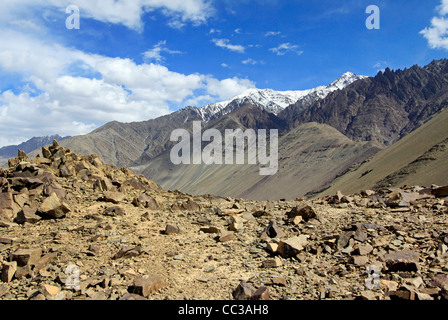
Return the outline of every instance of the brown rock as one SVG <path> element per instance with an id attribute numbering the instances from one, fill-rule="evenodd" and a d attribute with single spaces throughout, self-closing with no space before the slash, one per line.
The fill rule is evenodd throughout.
<path id="1" fill-rule="evenodd" d="M 42 146 L 42 156 L 47 159 L 49 159 L 51 157 L 51 153 L 48 149 L 48 148 L 44 146 L 43 148 Z"/>
<path id="2" fill-rule="evenodd" d="M 128 291 L 133 294 L 137 294 L 143 296 L 143 297 L 147 297 L 152 293 L 166 286 L 166 283 L 159 276 L 155 275 L 149 275 L 151 276 L 143 277 L 137 277 L 134 281 L 134 285 L 130 287 Z"/>
<path id="3" fill-rule="evenodd" d="M 154 198 L 150 197 L 145 194 L 143 194 L 138 197 L 133 199 L 132 203 L 133 205 L 138 207 L 141 206 L 150 210 L 159 210 L 160 208 L 159 204 L 157 202 Z"/>
<path id="4" fill-rule="evenodd" d="M 370 244 L 366 244 L 364 245 L 359 245 L 357 251 L 358 254 L 362 256 L 370 254 L 373 250 L 373 248 Z"/>
<path id="5" fill-rule="evenodd" d="M 201 231 L 208 234 L 214 233 L 219 234 L 217 233 L 221 233 L 221 231 L 218 227 L 212 226 L 208 227 L 203 227 L 199 230 Z"/>
<path id="6" fill-rule="evenodd" d="M 194 211 L 200 210 L 200 206 L 194 201 L 190 199 L 187 199 L 189 200 L 185 203 L 182 203 L 181 207 L 183 210 Z"/>
<path id="7" fill-rule="evenodd" d="M 33 207 L 25 206 L 17 215 L 14 221 L 19 224 L 29 223 L 33 224 L 36 223 L 42 219 L 41 217 L 36 214 L 37 210 L 37 209 Z"/>
<path id="8" fill-rule="evenodd" d="M 4 282 L 9 282 L 12 280 L 17 269 L 17 262 L 15 261 L 11 261 L 13 262 L 3 262 L 1 272 L 1 280 Z"/>
<path id="9" fill-rule="evenodd" d="M 131 293 L 126 293 L 118 300 L 146 300 L 145 298 L 140 295 Z"/>
<path id="10" fill-rule="evenodd" d="M 265 268 L 274 268 L 282 266 L 282 260 L 279 258 L 275 258 L 273 259 L 268 259 L 262 262 L 262 267 Z"/>
<path id="11" fill-rule="evenodd" d="M 138 246 L 131 247 L 133 246 L 123 246 L 120 250 L 120 251 L 115 254 L 112 258 L 113 259 L 118 259 L 123 257 L 126 258 L 137 256 L 138 256 L 143 253 L 143 251 L 142 247 L 138 245 Z"/>
<path id="12" fill-rule="evenodd" d="M 271 283 L 274 285 L 281 286 L 281 287 L 285 287 L 287 286 L 286 279 L 283 277 L 274 277 L 271 279 Z"/>
<path id="13" fill-rule="evenodd" d="M 167 224 L 164 232 L 166 235 L 177 234 L 181 233 L 181 229 L 177 226 L 171 224 Z"/>
<path id="14" fill-rule="evenodd" d="M 233 292 L 232 294 L 235 300 L 250 300 L 252 296 L 255 292 L 256 290 L 252 285 L 245 282 L 241 282 Z"/>
<path id="15" fill-rule="evenodd" d="M 383 279 L 380 279 L 379 285 L 380 283 L 380 289 L 381 289 L 386 292 L 392 291 L 396 291 L 397 290 L 399 285 L 396 281 L 392 281 Z"/>
<path id="16" fill-rule="evenodd" d="M 234 232 L 230 231 L 226 232 L 223 232 L 219 238 L 219 242 L 225 242 L 233 240 L 235 237 Z"/>
<path id="17" fill-rule="evenodd" d="M 14 201 L 12 192 L 2 192 L 4 193 L 0 193 L 0 218 L 4 218 L 8 221 L 12 221 L 16 215 L 20 210 L 20 208 Z"/>
<path id="18" fill-rule="evenodd" d="M 27 265 L 35 265 L 36 262 L 40 259 L 42 254 L 42 250 L 39 248 L 23 249 L 23 248 L 17 250 L 11 254 L 11 259 L 12 261 L 16 261 L 18 266 L 21 267 Z"/>
<path id="19" fill-rule="evenodd" d="M 303 206 L 299 206 L 295 207 L 290 211 L 286 213 L 288 219 L 292 219 L 297 216 L 301 216 L 305 222 L 306 221 L 317 217 L 315 210 L 310 206 L 308 205 L 301 205 Z"/>
<path id="20" fill-rule="evenodd" d="M 278 251 L 283 258 L 294 257 L 301 251 L 303 250 L 306 245 L 308 241 L 308 235 L 299 235 L 279 242 L 277 251 Z"/>
<path id="21" fill-rule="evenodd" d="M 358 266 L 363 266 L 367 265 L 369 261 L 368 257 L 364 256 L 355 256 L 351 258 L 353 259 L 353 263 L 354 264 Z"/>
<path id="22" fill-rule="evenodd" d="M 447 197 L 448 195 L 448 185 L 446 186 L 441 187 L 431 190 L 431 194 L 437 197 Z"/>
<path id="23" fill-rule="evenodd" d="M 255 291 L 251 297 L 251 300 L 270 300 L 270 297 L 269 288 L 264 286 L 261 286 Z"/>
<path id="24" fill-rule="evenodd" d="M 111 202 L 117 204 L 124 200 L 125 196 L 123 193 L 119 192 L 108 191 L 104 191 L 103 193 L 104 199 L 106 202 Z"/>
<path id="25" fill-rule="evenodd" d="M 272 238 L 279 238 L 286 237 L 286 235 L 277 224 L 276 221 L 271 221 L 267 227 L 263 230 L 260 236 L 261 239 L 265 240 L 269 240 Z"/>
<path id="26" fill-rule="evenodd" d="M 38 211 L 46 216 L 56 219 L 64 218 L 66 214 L 67 213 L 71 211 L 67 204 L 66 204 L 60 200 L 58 196 L 54 193 L 44 200 L 44 201 L 39 208 Z"/>
<path id="27" fill-rule="evenodd" d="M 384 259 L 389 270 L 390 271 L 418 271 L 420 268 L 418 261 L 419 261 L 419 253 L 414 251 L 400 251 L 396 252 L 389 253 L 384 256 Z"/>

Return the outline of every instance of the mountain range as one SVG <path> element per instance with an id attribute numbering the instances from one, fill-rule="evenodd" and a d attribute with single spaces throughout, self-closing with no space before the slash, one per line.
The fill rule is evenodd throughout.
<path id="1" fill-rule="evenodd" d="M 129 167 L 160 184 L 164 189 L 177 189 L 192 194 L 203 194 L 207 193 L 260 200 L 285 198 L 290 199 L 325 192 L 346 184 L 338 185 L 336 181 L 341 181 L 364 163 L 375 163 L 385 167 L 386 163 L 374 161 L 375 157 L 388 152 L 412 133 L 424 142 L 429 131 L 416 130 L 423 125 L 443 116 L 443 111 L 448 104 L 448 60 L 436 60 L 424 67 L 416 66 L 402 70 L 391 70 L 387 68 L 372 78 L 347 73 L 329 85 L 301 91 L 276 91 L 268 89 L 252 89 L 227 101 L 207 105 L 201 108 L 187 107 L 162 117 L 141 122 L 128 123 L 110 122 L 86 135 L 73 137 L 64 140 L 60 144 L 82 154 L 96 153 L 106 162 L 121 167 Z M 191 132 L 193 121 L 202 121 L 204 130 L 214 128 L 222 132 L 226 129 L 278 129 L 280 134 L 279 143 L 279 169 L 277 175 L 265 177 L 258 175 L 258 166 L 244 165 L 172 165 L 168 154 L 175 143 L 169 140 L 173 129 L 184 129 Z M 444 132 L 437 136 L 440 141 L 431 141 L 428 150 L 395 154 L 403 160 L 404 168 L 443 141 Z M 443 174 L 437 175 L 438 171 L 447 169 L 442 162 L 438 168 L 433 168 L 434 183 L 442 183 Z M 387 184 L 364 184 L 373 187 L 402 183 L 403 179 L 389 179 Z M 415 175 L 423 169 L 418 169 L 401 175 Z M 398 165 L 388 175 L 404 169 Z M 443 156 L 443 152 L 437 153 L 434 157 Z"/>
<path id="2" fill-rule="evenodd" d="M 55 139 L 61 141 L 69 137 L 62 137 L 57 134 L 55 135 L 40 137 L 34 137 L 18 145 L 13 145 L 5 146 L 0 148 L 0 158 L 6 159 L 16 157 L 17 155 L 17 150 L 19 149 L 27 153 L 46 145 L 51 144 Z"/>

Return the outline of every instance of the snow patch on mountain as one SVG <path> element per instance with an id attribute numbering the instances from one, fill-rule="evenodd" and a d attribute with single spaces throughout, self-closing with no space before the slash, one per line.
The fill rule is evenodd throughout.
<path id="1" fill-rule="evenodd" d="M 231 112 L 245 104 L 249 103 L 259 107 L 264 110 L 276 114 L 276 115 L 290 105 L 304 99 L 308 104 L 324 98 L 330 93 L 344 88 L 354 82 L 367 77 L 360 76 L 347 72 L 327 86 L 321 86 L 307 90 L 289 91 L 277 91 L 270 89 L 249 89 L 241 94 L 234 97 L 230 100 L 209 104 L 201 108 L 196 108 L 196 110 L 203 120 L 207 122 L 220 117 Z"/>

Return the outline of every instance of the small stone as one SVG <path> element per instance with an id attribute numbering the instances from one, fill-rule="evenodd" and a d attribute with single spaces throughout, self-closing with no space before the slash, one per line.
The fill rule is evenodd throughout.
<path id="1" fill-rule="evenodd" d="M 267 227 L 263 230 L 260 236 L 261 239 L 266 240 L 273 238 L 279 238 L 286 237 L 286 235 L 280 228 L 277 224 L 276 221 L 271 221 Z"/>
<path id="2" fill-rule="evenodd" d="M 432 195 L 436 196 L 437 197 L 447 197 L 448 195 L 448 185 L 446 186 L 441 187 L 431 190 Z"/>
<path id="3" fill-rule="evenodd" d="M 217 227 L 212 226 L 208 227 L 204 227 L 199 230 L 201 231 L 208 234 L 217 233 L 215 234 L 221 233 L 221 230 Z"/>
<path id="4" fill-rule="evenodd" d="M 368 264 L 369 260 L 368 257 L 364 256 L 354 256 L 353 259 L 353 263 L 358 266 L 363 266 L 367 264 Z"/>
<path id="5" fill-rule="evenodd" d="M 369 290 L 366 290 L 361 292 L 361 298 L 364 300 L 377 300 L 377 298 L 374 292 L 373 292 Z"/>
<path id="6" fill-rule="evenodd" d="M 384 292 L 395 291 L 398 289 L 399 284 L 395 281 L 388 280 L 382 279 L 380 279 L 380 289 L 386 291 Z"/>
<path id="7" fill-rule="evenodd" d="M 164 234 L 168 235 L 177 234 L 181 233 L 181 229 L 178 226 L 170 224 L 167 224 L 164 231 Z"/>
<path id="8" fill-rule="evenodd" d="M 1 271 L 1 280 L 4 282 L 9 282 L 12 280 L 17 269 L 17 262 L 15 261 L 11 261 L 13 262 L 3 262 L 2 268 Z"/>
<path id="9" fill-rule="evenodd" d="M 286 279 L 283 277 L 274 277 L 271 279 L 271 283 L 274 285 L 281 286 L 281 287 L 285 287 L 287 286 Z"/>
<path id="10" fill-rule="evenodd" d="M 276 253 L 278 250 L 278 244 L 274 243 L 270 243 L 272 242 L 268 243 L 267 242 L 266 249 L 267 250 L 272 253 Z"/>
<path id="11" fill-rule="evenodd" d="M 124 200 L 125 196 L 124 194 L 120 192 L 109 191 L 105 191 L 103 192 L 104 200 L 107 202 L 111 202 L 117 204 Z"/>
<path id="12" fill-rule="evenodd" d="M 230 232 L 221 233 L 223 234 L 219 237 L 219 241 L 221 242 L 225 242 L 233 240 L 235 237 L 234 232 L 230 231 Z"/>
<path id="13" fill-rule="evenodd" d="M 283 258 L 294 257 L 301 251 L 302 251 L 307 244 L 308 240 L 307 240 L 309 236 L 307 235 L 300 235 L 288 239 L 280 241 L 278 247 L 278 251 L 281 255 Z"/>
<path id="14" fill-rule="evenodd" d="M 252 285 L 245 282 L 241 282 L 233 292 L 232 294 L 235 300 L 250 300 L 252 296 L 255 292 L 256 290 Z"/>
<path id="15" fill-rule="evenodd" d="M 46 198 L 39 208 L 39 212 L 40 212 L 47 216 L 52 218 L 57 219 L 65 217 L 66 213 L 67 213 L 71 211 L 69 207 L 59 199 L 59 197 L 54 193 L 53 193 L 47 198 Z"/>
<path id="16" fill-rule="evenodd" d="M 36 214 L 37 210 L 38 209 L 26 206 L 22 208 L 22 209 L 17 215 L 14 221 L 19 224 L 30 223 L 30 224 L 34 224 L 41 220 L 42 218 Z"/>
<path id="17" fill-rule="evenodd" d="M 45 284 L 44 283 L 41 287 L 42 292 L 46 297 L 51 296 L 56 296 L 59 292 L 59 288 L 56 286 Z"/>
<path id="18" fill-rule="evenodd" d="M 129 292 L 131 293 L 140 295 L 144 297 L 148 297 L 150 294 L 166 286 L 166 285 L 165 281 L 161 279 L 158 275 L 149 275 L 151 276 L 141 277 L 137 277 L 134 281 L 134 285 L 129 288 Z"/>
<path id="19" fill-rule="evenodd" d="M 275 268 L 279 267 L 283 265 L 282 260 L 279 258 L 276 258 L 272 259 L 268 259 L 262 262 L 262 267 L 265 268 Z"/>
<path id="20" fill-rule="evenodd" d="M 358 254 L 362 256 L 370 254 L 373 250 L 373 248 L 370 244 L 366 244 L 364 245 L 360 245 L 357 250 Z"/>
<path id="21" fill-rule="evenodd" d="M 131 247 L 133 246 L 125 246 L 121 248 L 120 251 L 115 254 L 112 258 L 113 259 L 118 259 L 123 257 L 126 258 L 138 256 L 143 253 L 143 249 L 139 246 Z"/>
<path id="22" fill-rule="evenodd" d="M 28 265 L 33 265 L 40 259 L 42 254 L 42 250 L 39 248 L 33 248 L 31 249 L 19 249 L 13 253 L 12 252 L 11 259 L 12 261 L 16 261 L 18 266 L 20 267 Z"/>
<path id="23" fill-rule="evenodd" d="M 269 288 L 265 287 L 266 286 L 261 286 L 255 291 L 251 297 L 251 300 L 270 300 L 270 297 Z"/>
<path id="24" fill-rule="evenodd" d="M 286 213 L 288 219 L 292 219 L 297 216 L 301 216 L 305 222 L 306 221 L 317 217 L 315 210 L 310 206 L 308 205 L 301 205 L 303 206 L 299 206 L 295 207 L 290 211 Z"/>
<path id="25" fill-rule="evenodd" d="M 105 209 L 104 215 L 109 216 L 123 216 L 126 214 L 124 209 L 120 206 L 110 206 Z"/>
<path id="26" fill-rule="evenodd" d="M 419 253 L 414 251 L 399 251 L 395 252 L 389 253 L 384 256 L 384 259 L 389 270 L 390 271 L 418 271 L 420 268 L 418 261 L 419 261 Z"/>

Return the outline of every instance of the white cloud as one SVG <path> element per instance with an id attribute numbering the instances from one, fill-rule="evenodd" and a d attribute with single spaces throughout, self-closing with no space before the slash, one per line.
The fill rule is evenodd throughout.
<path id="1" fill-rule="evenodd" d="M 431 21 L 431 26 L 424 29 L 420 32 L 427 40 L 429 46 L 433 49 L 443 49 L 448 50 L 448 19 L 446 16 L 448 13 L 448 0 L 442 0 L 442 4 L 437 7 L 437 9 L 439 16 L 437 17 L 433 17 Z"/>
<path id="2" fill-rule="evenodd" d="M 143 14 L 156 10 L 160 10 L 169 20 L 169 25 L 176 28 L 188 22 L 197 25 L 205 23 L 214 13 L 214 9 L 210 1 L 206 0 L 78 0 L 74 3 L 79 7 L 81 18 L 91 18 L 106 23 L 121 24 L 131 29 L 138 31 L 142 31 L 144 25 L 141 18 Z M 74 4 L 72 0 L 17 0 L 13 1 L 4 1 L 0 2 L 0 18 L 2 18 L 2 13 L 10 18 L 16 15 L 21 15 L 34 9 L 42 10 L 46 9 L 59 11 L 65 14 L 65 10 L 68 5 Z"/>
<path id="3" fill-rule="evenodd" d="M 231 41 L 228 39 L 212 39 L 212 42 L 215 43 L 216 46 L 227 49 L 234 52 L 243 53 L 245 52 L 245 47 L 241 45 L 235 45 L 228 43 Z"/>
<path id="4" fill-rule="evenodd" d="M 246 65 L 250 64 L 251 65 L 264 64 L 265 62 L 261 60 L 262 61 L 257 61 L 251 58 L 246 59 L 241 62 Z"/>
<path id="5" fill-rule="evenodd" d="M 87 133 L 106 122 L 114 120 L 125 122 L 148 120 L 171 112 L 170 107 L 178 108 L 188 105 L 187 101 L 212 102 L 227 99 L 255 85 L 250 80 L 236 78 L 219 80 L 210 75 L 194 74 L 184 74 L 172 71 L 160 64 L 148 63 L 138 64 L 130 59 L 108 57 L 96 54 L 91 54 L 68 48 L 48 40 L 40 40 L 32 36 L 27 36 L 19 32 L 2 29 L 2 40 L 0 44 L 0 74 L 6 77 L 10 75 L 21 75 L 26 85 L 22 88 L 0 92 L 0 142 L 16 141 L 17 137 L 27 137 L 48 135 L 57 133 L 61 135 L 75 135 Z M 165 42 L 161 42 L 154 47 L 160 49 L 159 54 L 166 51 Z M 156 61 L 158 57 L 155 49 L 152 56 Z"/>
<path id="6" fill-rule="evenodd" d="M 235 96 L 240 94 L 248 89 L 255 88 L 255 83 L 250 80 L 246 79 L 242 79 L 236 77 L 232 78 L 226 79 L 220 81 L 214 78 L 207 79 L 207 91 L 211 94 L 218 97 L 221 100 L 227 100 Z"/>
<path id="7" fill-rule="evenodd" d="M 182 54 L 182 52 L 180 51 L 175 50 L 171 50 L 166 47 L 166 40 L 162 40 L 164 41 L 159 41 L 153 48 L 147 51 L 143 54 L 145 59 L 150 61 L 154 61 L 158 63 L 162 63 L 166 60 L 165 59 L 162 55 L 162 53 L 175 54 Z"/>
<path id="8" fill-rule="evenodd" d="M 230 66 L 228 64 L 224 63 L 223 63 L 220 65 L 224 68 L 228 68 Z"/>
<path id="9" fill-rule="evenodd" d="M 299 46 L 291 44 L 292 43 L 287 42 L 280 45 L 278 47 L 269 49 L 271 51 L 275 53 L 280 56 L 284 55 L 289 52 L 293 52 L 300 56 L 302 53 L 303 55 L 303 51 L 299 50 Z"/>
<path id="10" fill-rule="evenodd" d="M 265 35 L 265 37 L 274 36 L 280 35 L 281 33 L 282 32 L 274 31 L 268 31 Z"/>

